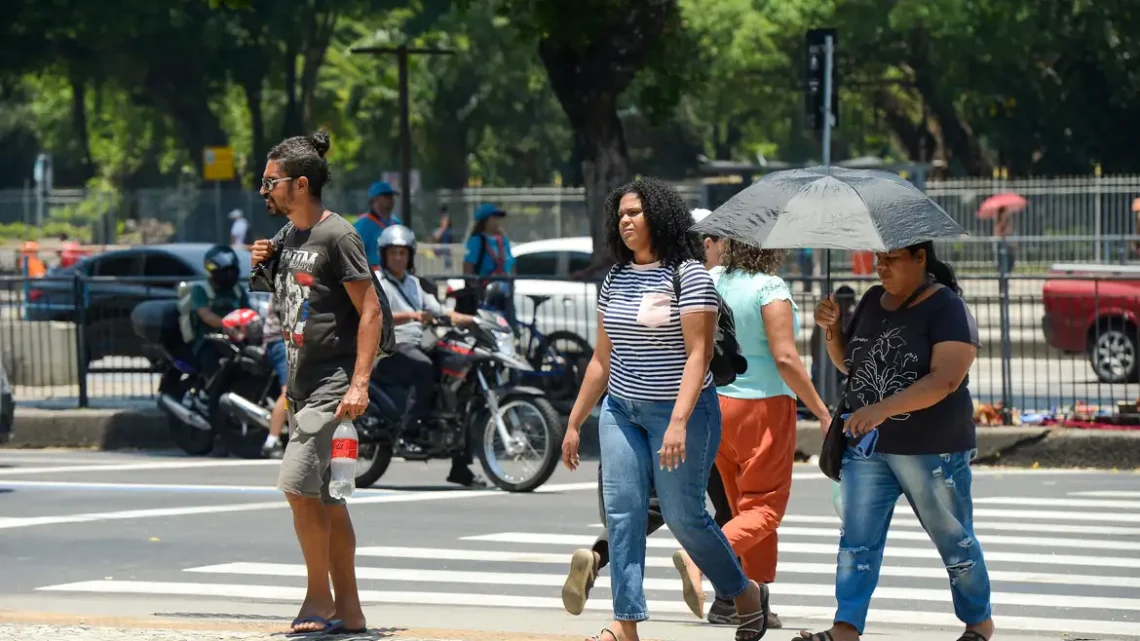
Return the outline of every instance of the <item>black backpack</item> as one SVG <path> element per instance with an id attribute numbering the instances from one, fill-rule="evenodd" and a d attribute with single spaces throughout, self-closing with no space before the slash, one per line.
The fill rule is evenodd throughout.
<path id="1" fill-rule="evenodd" d="M 733 383 L 738 375 L 745 373 L 747 369 L 747 361 L 740 351 L 740 347 L 736 339 L 734 315 L 731 309 L 718 292 L 714 290 L 718 305 L 717 327 L 714 336 L 714 352 L 710 362 L 709 369 L 717 387 L 723 387 Z M 679 269 L 674 268 L 672 281 L 675 297 L 679 305 L 681 294 L 681 285 Z"/>
<path id="2" fill-rule="evenodd" d="M 747 361 L 741 353 L 735 334 L 735 324 L 733 312 L 718 292 L 714 291 L 718 305 L 717 327 L 714 336 L 714 352 L 710 362 L 709 369 L 718 388 L 733 383 L 738 375 L 745 373 L 747 369 Z M 680 268 L 674 267 L 672 280 L 674 296 L 679 306 L 681 294 Z M 611 282 L 624 265 L 614 266 L 610 278 Z"/>
<path id="3" fill-rule="evenodd" d="M 390 303 L 378 279 L 374 273 L 371 280 L 380 303 L 381 319 L 381 326 L 380 339 L 377 350 L 377 358 L 386 358 L 395 352 L 396 346 L 394 330 L 394 322 Z M 276 252 L 270 259 L 261 263 L 252 269 L 249 278 L 250 291 L 266 292 L 276 296 L 275 282 L 278 264 L 278 258 Z M 271 241 L 278 249 L 293 229 L 291 221 L 285 225 L 275 236 Z"/>

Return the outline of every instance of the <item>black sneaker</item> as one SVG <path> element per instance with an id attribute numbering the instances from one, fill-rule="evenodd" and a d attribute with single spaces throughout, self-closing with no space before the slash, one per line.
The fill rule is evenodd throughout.
<path id="1" fill-rule="evenodd" d="M 709 623 L 717 625 L 738 625 L 739 621 L 735 604 L 733 601 L 716 598 L 709 609 L 707 619 Z"/>
<path id="2" fill-rule="evenodd" d="M 481 489 L 486 488 L 490 485 L 486 480 L 476 474 L 467 468 L 453 468 L 447 478 L 447 482 L 463 486 L 472 489 Z"/>

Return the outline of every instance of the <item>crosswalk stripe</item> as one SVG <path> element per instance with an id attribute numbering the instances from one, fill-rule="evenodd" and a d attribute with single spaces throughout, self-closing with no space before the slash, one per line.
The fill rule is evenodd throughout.
<path id="1" fill-rule="evenodd" d="M 1098 567 L 1129 568 L 1140 568 L 1140 558 L 1020 553 L 997 551 L 985 551 L 986 561 L 995 561 L 1052 565 L 1078 565 Z M 588 546 L 594 542 L 594 537 L 587 535 L 548 534 L 540 533 L 506 532 L 493 534 L 461 537 L 461 540 L 470 541 L 543 545 Z M 836 550 L 835 544 L 822 544 L 783 542 L 778 545 L 781 553 L 835 554 Z M 921 558 L 937 557 L 937 552 L 932 546 L 921 548 L 911 548 L 887 545 L 886 557 Z M 675 540 L 652 537 L 646 541 L 649 548 L 677 549 L 679 544 Z"/>
<path id="2" fill-rule="evenodd" d="M 511 585 L 515 586 L 560 587 L 565 579 L 565 575 L 551 574 L 357 567 L 357 579 L 411 582 L 436 582 L 446 584 Z M 1140 611 L 1140 599 L 1057 594 L 1002 592 L 994 591 L 991 595 L 992 604 L 1040 607 Z M 303 578 L 307 575 L 304 564 L 287 564 L 240 562 L 189 569 L 186 572 Z M 874 594 L 875 599 L 908 600 L 941 603 L 946 602 L 949 587 L 940 589 L 878 586 Z M 783 596 L 813 596 L 832 597 L 835 591 L 833 583 L 803 584 L 780 582 L 776 591 Z M 645 590 L 676 590 L 680 585 L 679 579 L 644 578 Z M 610 588 L 609 577 L 599 576 L 595 587 Z M 703 587 L 709 592 L 713 587 L 706 581 Z"/>
<path id="3" fill-rule="evenodd" d="M 1136 510 L 1140 510 L 1140 501 L 1110 500 L 1059 498 L 1035 497 L 981 497 L 972 499 L 975 505 L 983 504 L 985 505 L 1006 504 L 1024 506 L 1095 508 Z"/>
<path id="4" fill-rule="evenodd" d="M 304 597 L 306 588 L 263 585 L 98 580 L 42 587 L 38 591 L 173 596 L 201 596 L 269 601 L 301 601 Z M 360 590 L 361 603 L 370 604 L 388 603 L 438 606 L 442 604 L 463 606 L 562 609 L 561 598 L 462 593 Z M 1070 631 L 1091 634 L 1130 635 L 1136 631 L 1136 622 L 1001 616 L 1002 629 L 1026 631 Z M 936 625 L 957 627 L 960 623 L 952 614 L 909 610 L 888 610 L 872 609 L 868 615 L 868 623 L 925 626 Z M 782 618 L 828 621 L 835 615 L 832 607 L 781 607 Z M 688 612 L 687 606 L 679 599 L 675 601 L 647 601 L 647 607 L 653 612 L 682 614 Z M 612 602 L 604 599 L 592 599 L 585 604 L 588 610 L 607 612 L 612 610 Z"/>
<path id="5" fill-rule="evenodd" d="M 1076 539 L 1018 536 L 990 534 L 979 538 L 983 545 L 1017 545 L 1066 548 L 1140 551 L 1140 543 L 1135 542 L 1094 539 Z M 839 540 L 838 530 L 789 526 L 782 526 L 777 529 L 780 536 L 824 537 Z M 888 544 L 893 540 L 920 541 L 930 541 L 929 536 L 924 532 L 905 531 L 891 529 L 888 534 Z"/>
<path id="6" fill-rule="evenodd" d="M 1103 497 L 1110 498 L 1140 498 L 1140 491 L 1103 490 L 1098 491 L 1084 491 L 1070 492 L 1067 494 L 1074 496 Z"/>
<path id="7" fill-rule="evenodd" d="M 373 546 L 358 548 L 356 557 L 368 557 L 402 559 L 546 564 L 569 566 L 569 554 L 527 553 L 499 551 L 436 548 Z M 1130 577 L 1094 575 L 1081 575 L 1053 572 L 1046 573 L 998 570 L 990 568 L 989 573 L 992 581 L 998 582 L 1091 586 L 1098 587 L 1112 587 L 1124 589 L 1140 589 L 1140 577 Z M 881 576 L 911 578 L 930 578 L 946 580 L 949 575 L 940 563 L 927 566 L 883 566 L 880 571 Z M 790 574 L 819 574 L 834 577 L 836 570 L 836 563 L 814 563 L 779 561 L 778 572 L 781 577 Z M 673 568 L 671 558 L 646 556 L 646 566 L 650 568 Z"/>
<path id="8" fill-rule="evenodd" d="M 1140 527 L 1058 524 L 1052 523 L 1040 528 L 1052 534 L 1083 534 L 1109 536 L 1140 536 Z M 834 526 L 838 530 L 841 522 L 837 516 L 814 515 L 784 515 L 780 531 L 783 532 L 784 524 L 817 524 Z M 992 531 L 1006 531 L 1025 532 L 1028 526 L 1023 522 L 1000 522 L 989 518 L 981 523 L 974 523 L 976 533 L 986 533 Z M 891 528 L 903 528 L 922 529 L 922 525 L 913 514 L 896 512 L 891 521 Z M 596 529 L 604 527 L 602 523 L 594 523 L 589 526 Z M 663 525 L 660 531 L 668 531 L 668 525 Z"/>

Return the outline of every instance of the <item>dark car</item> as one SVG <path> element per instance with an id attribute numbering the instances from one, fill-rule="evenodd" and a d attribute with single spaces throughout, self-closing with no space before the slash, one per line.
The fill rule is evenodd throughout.
<path id="1" fill-rule="evenodd" d="M 15 406 L 13 396 L 13 391 L 2 364 L 0 364 L 0 444 L 4 444 L 10 441 L 13 429 L 14 415 Z"/>
<path id="2" fill-rule="evenodd" d="M 43 277 L 26 281 L 24 296 L 24 319 L 36 321 L 82 322 L 88 363 L 109 356 L 149 357 L 130 326 L 130 313 L 137 304 L 144 301 L 176 297 L 179 281 L 205 279 L 204 254 L 215 245 L 207 243 L 178 243 L 134 247 L 91 256 L 70 267 L 53 269 Z M 242 262 L 242 282 L 246 282 L 250 269 L 249 251 L 238 249 L 239 258 Z"/>

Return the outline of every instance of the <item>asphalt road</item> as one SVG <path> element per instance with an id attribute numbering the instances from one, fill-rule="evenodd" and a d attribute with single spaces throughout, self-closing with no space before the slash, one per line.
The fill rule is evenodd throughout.
<path id="1" fill-rule="evenodd" d="M 1046 410 L 1080 401 L 1096 404 L 1113 405 L 1118 401 L 1135 401 L 1140 395 L 1140 384 L 1112 385 L 1098 382 L 1086 358 L 1079 355 L 1047 358 L 1014 358 L 1011 362 L 1010 391 L 1013 406 L 1024 409 Z M 158 375 L 118 373 L 88 375 L 88 394 L 97 406 L 106 406 L 114 398 L 145 398 L 153 394 L 158 382 Z M 983 354 L 975 363 L 970 373 L 970 390 L 978 402 L 993 402 L 1001 400 L 1003 387 L 1001 360 Z M 70 385 L 53 388 L 16 386 L 16 403 L 26 406 L 57 407 L 75 407 L 78 386 Z M 810 358 L 805 364 L 810 367 Z"/>
<path id="2" fill-rule="evenodd" d="M 192 621 L 219 617 L 288 622 L 303 592 L 303 567 L 285 502 L 274 489 L 276 461 L 205 460 L 169 455 L 0 450 L 0 609 L 91 615 L 184 617 Z M 605 571 L 585 614 L 574 618 L 562 611 L 559 592 L 571 551 L 590 545 L 599 530 L 592 463 L 573 474 L 561 469 L 541 491 L 527 495 L 454 489 L 443 482 L 447 466 L 396 462 L 379 487 L 357 493 L 351 508 L 357 532 L 359 574 L 370 625 L 592 635 L 606 622 L 611 607 Z M 996 623 L 1011 638 L 1136 638 L 1140 625 L 1140 475 L 980 469 L 975 476 L 976 519 L 993 580 Z M 813 466 L 797 466 L 791 506 L 780 532 L 781 568 L 772 603 L 787 625 L 768 638 L 790 638 L 799 627 L 820 628 L 831 617 L 837 530 L 828 483 Z M 945 572 L 935 552 L 903 502 L 892 527 L 882 578 L 874 601 L 867 638 L 901 638 L 909 630 L 928 638 L 954 638 L 956 628 Z M 686 610 L 669 557 L 676 545 L 665 529 L 650 540 L 646 590 L 653 619 L 642 631 L 646 638 L 723 639 L 732 632 L 696 621 Z"/>

